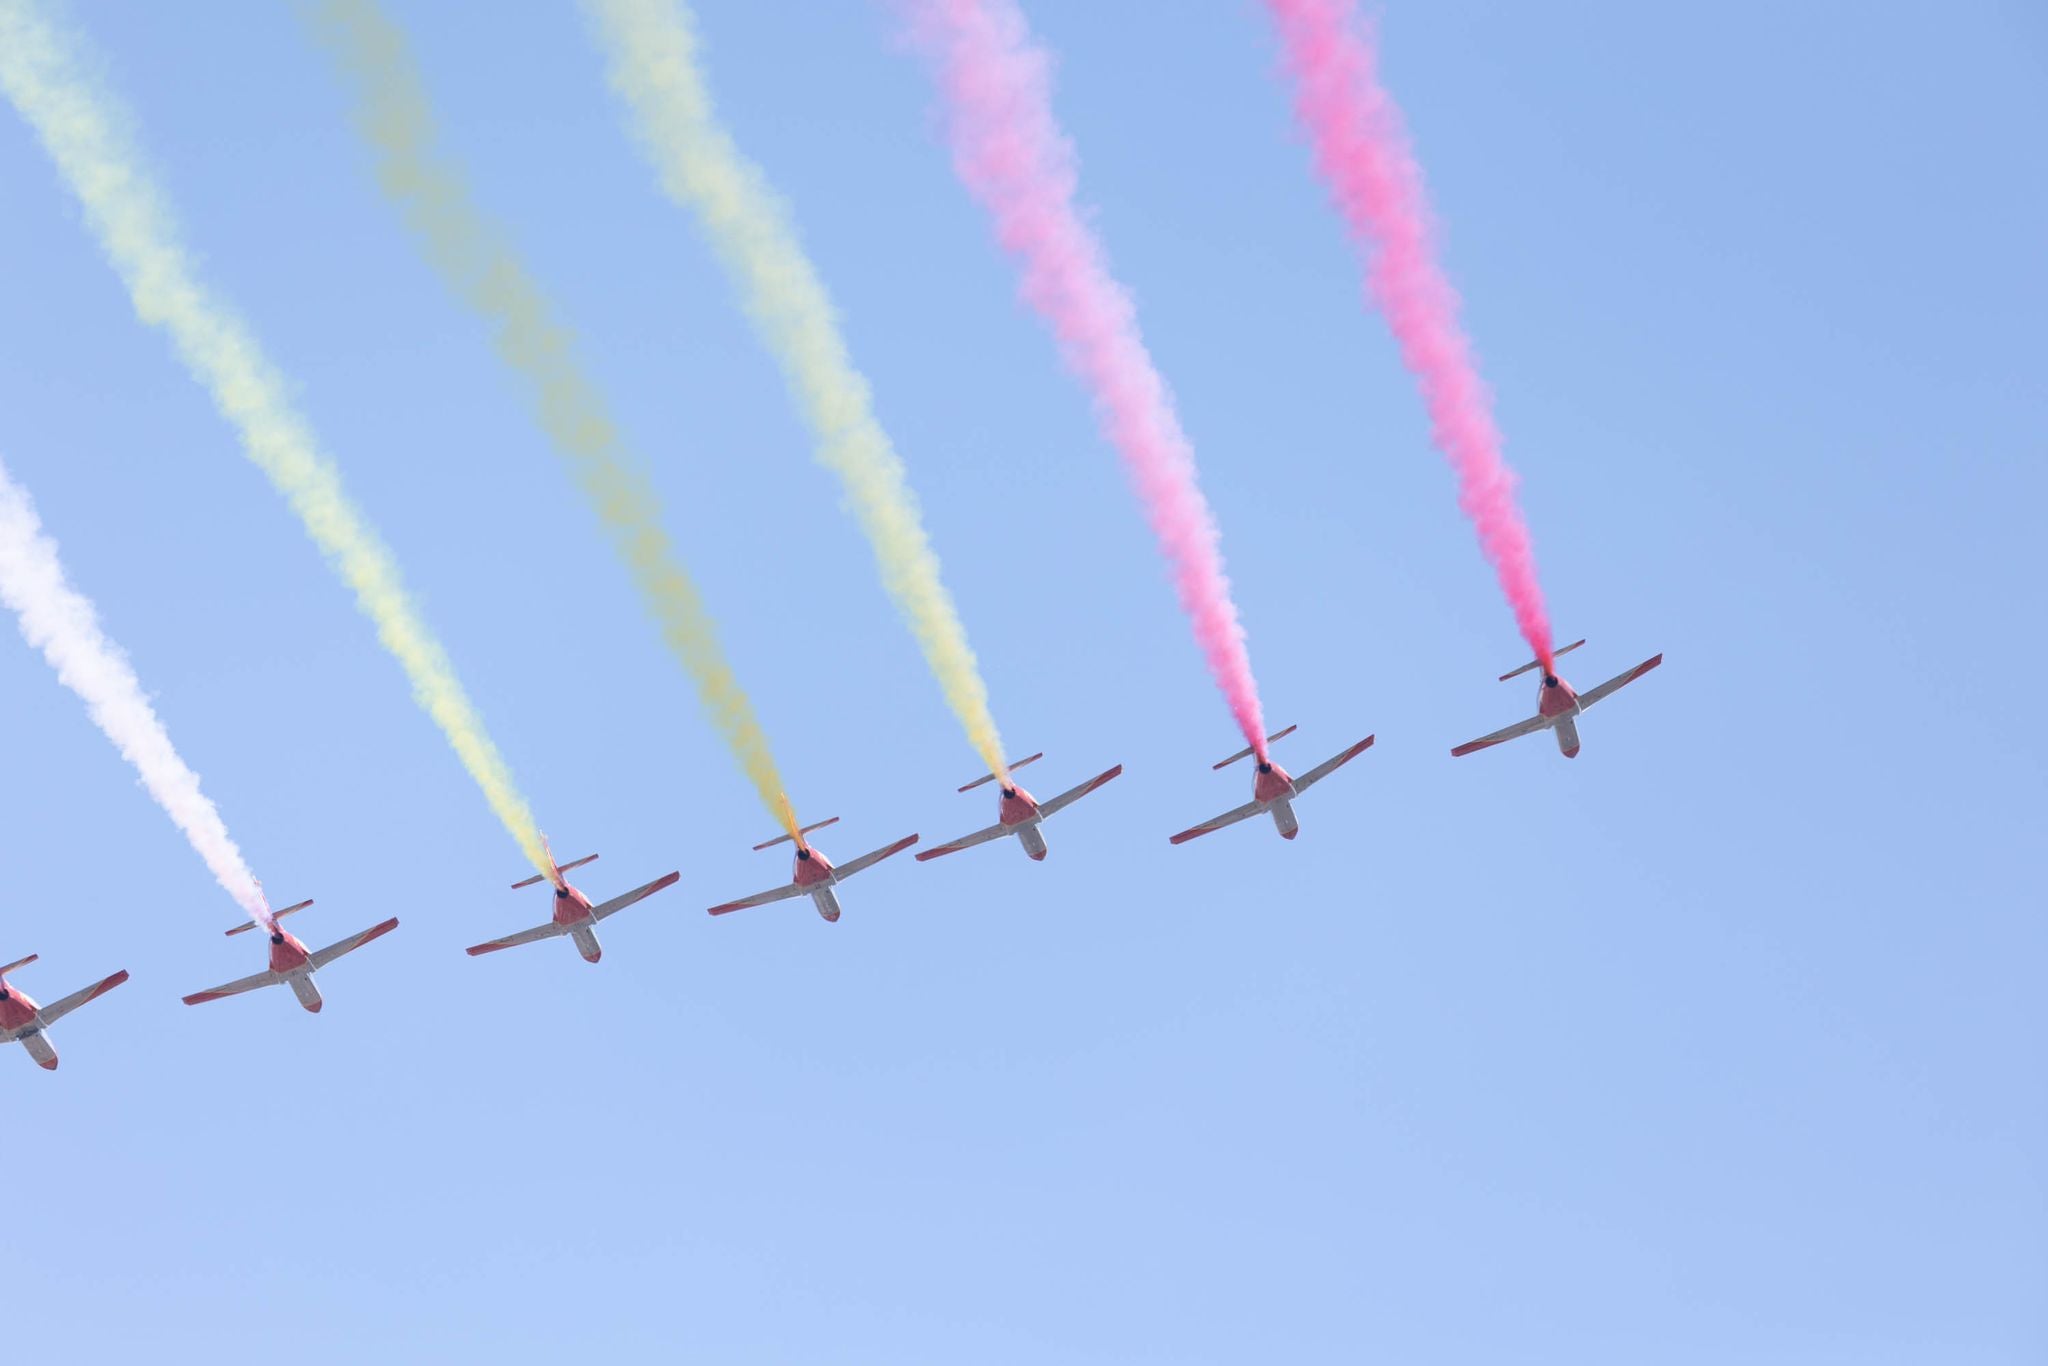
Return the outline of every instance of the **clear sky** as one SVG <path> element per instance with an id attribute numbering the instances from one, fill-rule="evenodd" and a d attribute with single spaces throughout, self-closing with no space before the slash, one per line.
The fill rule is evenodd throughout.
<path id="1" fill-rule="evenodd" d="M 563 855 L 603 851 L 579 882 L 598 897 L 678 867 L 682 884 L 607 924 L 597 968 L 556 943 L 471 962 L 460 948 L 546 914 L 510 843 L 306 539 L 156 333 L 140 325 L 23 123 L 0 116 L 0 446 L 277 901 L 319 898 L 295 927 L 316 945 L 398 913 L 402 929 L 327 972 L 321 1017 L 273 991 L 188 1011 L 177 997 L 261 966 L 231 903 L 31 650 L 0 641 L 1 960 L 41 952 L 19 984 L 46 1001 L 120 966 L 134 981 L 58 1026 L 61 1072 L 0 1053 L 10 1138 L 4 1321 L 23 1358 L 614 1359 L 851 1363 L 2021 1363 L 2048 1359 L 2048 1052 L 2043 1005 L 2041 538 L 2048 296 L 2048 26 L 2035 6 L 1387 4 L 1384 75 L 1406 108 L 1528 510 L 1570 677 L 1585 686 L 1663 649 L 1667 665 L 1588 717 L 1577 762 L 1534 740 L 1452 762 L 1448 747 L 1526 714 L 1523 651 L 1295 128 L 1256 6 L 1033 3 L 1097 218 L 1199 450 L 1271 716 L 1296 771 L 1371 731 L 1379 745 L 1303 802 L 1298 842 L 1250 824 L 1174 850 L 1165 835 L 1245 799 L 1248 774 L 1207 767 L 1237 746 L 1114 458 L 947 161 L 928 81 L 881 6 L 703 1 L 712 75 L 735 134 L 792 205 L 916 483 L 1008 735 L 1042 794 L 1122 760 L 1126 776 L 1051 824 L 1044 865 L 1003 844 L 921 867 L 903 857 L 848 885 L 836 927 L 794 902 L 710 921 L 702 909 L 788 875 L 771 831 L 476 321 L 447 295 L 370 181 L 339 76 L 288 5 L 77 5 L 213 283 L 248 316 L 389 542 Z M 993 818 L 961 739 L 715 261 L 635 153 L 572 7 L 398 4 L 481 198 L 512 227 L 647 461 L 807 818 L 843 815 L 822 846 L 842 858 L 914 829 L 935 842 Z"/>

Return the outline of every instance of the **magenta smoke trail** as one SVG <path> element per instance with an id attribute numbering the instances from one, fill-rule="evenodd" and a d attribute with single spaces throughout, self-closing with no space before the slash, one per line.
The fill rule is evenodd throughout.
<path id="1" fill-rule="evenodd" d="M 1067 362 L 1091 389 L 1104 432 L 1120 452 L 1170 565 L 1179 597 L 1210 668 L 1249 744 L 1266 759 L 1264 720 L 1241 626 L 1223 566 L 1215 520 L 1197 482 L 1192 448 L 1141 336 L 1131 298 L 1111 273 L 1104 249 L 1075 206 L 1077 175 L 1073 150 L 1053 119 L 1047 56 L 1032 40 L 1025 21 L 1011 0 L 911 0 L 912 31 L 938 67 L 957 173 L 993 217 L 1000 242 L 1022 265 L 1022 297 L 1051 324 Z"/>
<path id="2" fill-rule="evenodd" d="M 1528 530 L 1514 497 L 1514 477 L 1502 454 L 1502 441 L 1469 343 L 1458 322 L 1458 300 L 1435 256 L 1426 191 L 1399 109 L 1379 82 L 1373 33 L 1356 18 L 1352 0 L 1266 0 L 1282 35 L 1286 65 L 1297 86 L 1296 114 L 1311 134 L 1317 166 L 1352 234 L 1369 253 L 1368 288 L 1387 317 L 1406 364 L 1417 377 L 1437 441 L 1457 473 L 1461 508 L 1472 521 L 1526 640 L 1548 671 L 1552 666 L 1552 637 Z"/>

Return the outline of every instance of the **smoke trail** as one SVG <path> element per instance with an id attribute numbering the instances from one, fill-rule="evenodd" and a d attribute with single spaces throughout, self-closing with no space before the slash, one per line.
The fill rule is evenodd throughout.
<path id="1" fill-rule="evenodd" d="M 402 33 L 372 0 L 326 0 L 318 9 L 321 31 L 355 84 L 359 128 L 379 153 L 378 181 L 419 237 L 430 261 L 462 300 L 493 324 L 500 357 L 531 384 L 541 426 L 579 479 L 662 630 L 665 641 L 695 681 L 700 700 L 765 804 L 780 820 L 787 809 L 775 763 L 751 704 L 724 656 L 697 589 L 680 564 L 662 527 L 660 503 L 643 470 L 626 455 L 601 393 L 578 365 L 571 340 L 520 258 L 475 201 L 458 166 L 438 151 L 431 103 Z"/>
<path id="2" fill-rule="evenodd" d="M 240 433 L 246 452 L 289 503 L 377 629 L 380 641 L 405 669 L 416 699 L 439 727 L 503 824 L 538 870 L 550 867 L 533 816 L 440 645 L 414 609 L 393 559 L 344 492 L 337 469 L 319 452 L 311 430 L 288 400 L 286 388 L 244 323 L 201 285 L 154 183 L 116 125 L 124 120 L 116 102 L 84 76 L 77 51 L 48 22 L 35 0 L 0 0 L 0 87 L 32 126 L 81 204 L 101 247 L 125 282 L 139 317 L 168 331 L 181 359 Z"/>
<path id="3" fill-rule="evenodd" d="M 741 288 L 748 312 L 779 362 L 815 437 L 820 461 L 837 474 L 876 558 L 885 587 L 907 620 L 946 698 L 989 770 L 1007 782 L 1003 752 L 984 683 L 955 605 L 945 587 L 902 461 L 873 413 L 868 384 L 854 367 L 822 281 L 800 246 L 794 228 L 758 168 L 744 158 L 717 119 L 697 57 L 697 38 L 681 6 L 669 0 L 586 0 L 585 6 L 608 54 L 611 84 L 634 111 L 639 135 L 670 197 L 693 210 L 729 274 Z"/>
<path id="4" fill-rule="evenodd" d="M 1356 20 L 1350 0 L 1266 0 L 1282 35 L 1286 65 L 1296 83 L 1296 113 L 1312 137 L 1317 166 L 1354 238 L 1369 254 L 1368 286 L 1395 333 L 1405 364 L 1417 377 L 1438 444 L 1457 473 L 1462 511 L 1475 523 L 1483 549 L 1513 609 L 1519 629 L 1548 672 L 1552 667 L 1553 640 L 1527 528 L 1514 497 L 1515 478 L 1504 460 L 1500 433 L 1468 339 L 1458 321 L 1458 300 L 1435 257 L 1426 192 L 1399 109 L 1378 81 L 1374 35 Z"/>
<path id="5" fill-rule="evenodd" d="M 229 895 L 258 923 L 270 923 L 266 899 L 212 802 L 201 792 L 199 780 L 177 753 L 122 650 L 102 633 L 93 604 L 68 584 L 55 541 L 43 534 L 31 499 L 0 462 L 0 599 L 17 614 L 22 635 L 56 669 L 60 681 L 84 701 L 94 722 L 137 771 L 146 790 L 172 820 Z"/>
<path id="6" fill-rule="evenodd" d="M 1198 482 L 1191 444 L 1181 427 L 1171 396 L 1142 339 L 1132 299 L 1111 273 L 1106 252 L 1075 204 L 1077 173 L 1073 151 L 1053 117 L 1046 53 L 1034 43 L 1022 14 L 1010 0 L 915 0 L 909 5 L 913 33 L 934 61 L 945 99 L 957 173 L 994 218 L 998 238 L 1023 268 L 1022 296 L 1051 325 L 1066 361 L 1093 393 L 1100 425 L 1122 456 L 1172 571 L 1178 595 L 1211 671 L 1247 741 L 1264 761 L 1265 730 L 1255 677 L 1220 552 L 1220 533 Z"/>

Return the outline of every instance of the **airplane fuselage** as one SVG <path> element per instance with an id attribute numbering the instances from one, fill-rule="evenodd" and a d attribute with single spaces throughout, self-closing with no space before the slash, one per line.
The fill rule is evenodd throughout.
<path id="1" fill-rule="evenodd" d="M 585 894 L 564 880 L 556 886 L 552 919 L 557 924 L 563 926 L 580 954 L 586 961 L 594 963 L 602 958 L 602 947 L 594 931 L 593 906 Z"/>
<path id="2" fill-rule="evenodd" d="M 1578 694 L 1560 675 L 1546 675 L 1539 687 L 1538 714 L 1546 719 L 1549 728 L 1553 730 L 1560 752 L 1567 758 L 1577 757 L 1581 747 L 1575 719 L 1580 710 Z"/>
<path id="3" fill-rule="evenodd" d="M 1278 832 L 1283 838 L 1293 840 L 1299 832 L 1299 826 L 1291 805 L 1295 792 L 1294 779 L 1276 762 L 1267 761 L 1255 769 L 1254 799 L 1262 805 L 1271 816 Z"/>
<path id="4" fill-rule="evenodd" d="M 18 1041 L 36 1062 L 47 1071 L 57 1068 L 57 1054 L 42 1030 L 39 1004 L 32 998 L 10 986 L 0 985 L 0 1041 Z"/>
<path id="5" fill-rule="evenodd" d="M 1039 828 L 1043 818 L 1037 800 L 1020 785 L 1013 784 L 1000 792 L 999 822 L 1013 832 L 1029 858 L 1040 862 L 1047 856 L 1048 848 Z"/>
<path id="6" fill-rule="evenodd" d="M 275 927 L 270 937 L 269 954 L 269 968 L 281 977 L 304 1009 L 317 1014 L 325 1003 L 313 979 L 309 950 L 294 935 Z"/>
<path id="7" fill-rule="evenodd" d="M 840 918 L 841 908 L 833 889 L 839 878 L 831 861 L 820 852 L 801 843 L 793 861 L 793 881 L 809 895 L 821 917 L 828 922 L 836 922 Z"/>

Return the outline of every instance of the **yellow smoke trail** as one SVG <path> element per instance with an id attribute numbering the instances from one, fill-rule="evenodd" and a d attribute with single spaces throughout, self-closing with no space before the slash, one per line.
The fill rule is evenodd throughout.
<path id="1" fill-rule="evenodd" d="M 319 28 L 354 83 L 359 127 L 378 153 L 377 180 L 421 239 L 430 261 L 463 300 L 492 323 L 500 357 L 533 385 L 540 425 L 572 466 L 662 629 L 663 637 L 694 680 L 702 703 L 771 813 L 795 831 L 768 742 L 723 651 L 698 592 L 674 554 L 662 526 L 659 500 L 643 471 L 626 456 L 602 395 L 577 364 L 570 333 L 556 321 L 539 287 L 497 227 L 477 205 L 458 167 L 437 149 L 432 106 L 403 34 L 372 0 L 326 0 L 318 8 Z"/>
<path id="2" fill-rule="evenodd" d="M 246 452 L 290 503 L 411 681 L 415 698 L 440 727 L 493 810 L 538 870 L 548 868 L 537 824 L 447 657 L 409 600 L 394 560 L 347 496 L 334 466 L 320 453 L 310 427 L 288 401 L 285 384 L 242 321 L 202 286 L 155 184 L 117 125 L 127 122 L 117 102 L 85 76 L 78 51 L 50 23 L 35 0 L 0 0 L 0 86 L 33 128 L 83 207 L 87 221 L 123 280 L 139 317 L 168 331 L 183 362 L 209 391 L 217 408 L 239 431 Z"/>
<path id="3" fill-rule="evenodd" d="M 748 311 L 775 355 L 813 432 L 821 462 L 838 475 L 875 556 L 884 584 L 910 625 L 949 703 L 991 771 L 1008 781 L 1002 750 L 983 679 L 924 529 L 904 465 L 873 413 L 869 387 L 853 364 L 822 281 L 803 251 L 789 217 L 757 167 L 745 159 L 717 119 L 696 56 L 697 40 L 683 8 L 669 0 L 584 0 L 608 55 L 611 84 L 633 109 L 640 136 L 670 197 L 694 211 L 726 268 L 741 288 Z"/>

